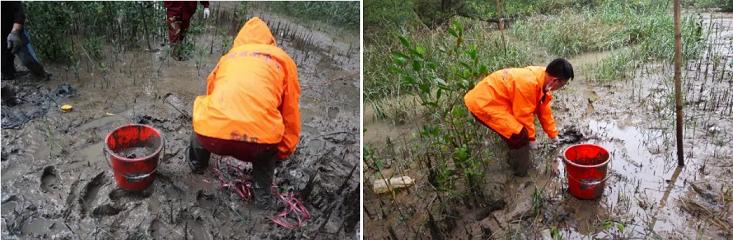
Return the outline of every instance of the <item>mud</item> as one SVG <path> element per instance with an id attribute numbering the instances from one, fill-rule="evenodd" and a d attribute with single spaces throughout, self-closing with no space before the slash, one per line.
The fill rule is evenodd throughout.
<path id="1" fill-rule="evenodd" d="M 121 151 L 116 153 L 127 158 L 136 158 L 148 156 L 154 153 L 155 149 L 151 147 L 134 147 L 130 148 L 124 149 Z"/>
<path id="2" fill-rule="evenodd" d="M 702 13 L 702 18 L 707 34 L 701 56 L 688 62 L 683 72 L 683 86 L 685 93 L 685 167 L 677 169 L 675 138 L 672 68 L 668 64 L 652 63 L 637 68 L 628 80 L 599 84 L 589 81 L 582 72 L 576 72 L 576 80 L 554 95 L 553 110 L 563 136 L 560 147 L 541 143 L 549 140 L 544 135 L 539 138 L 540 148 L 533 152 L 535 166 L 526 178 L 513 177 L 507 165 L 500 161 L 493 161 L 486 166 L 487 183 L 482 189 L 487 193 L 485 201 L 475 205 L 468 201 L 446 203 L 447 209 L 429 208 L 431 202 L 439 201 L 419 166 L 408 164 L 405 170 L 392 165 L 381 172 L 388 176 L 397 172 L 416 178 L 416 186 L 398 193 L 393 198 L 388 195 L 377 196 L 367 191 L 365 195 L 366 231 L 375 232 L 366 239 L 454 238 L 459 239 L 592 239 L 728 239 L 732 237 L 733 209 L 731 193 L 733 189 L 733 148 L 729 143 L 733 140 L 731 111 L 733 68 L 733 15 L 726 13 Z M 568 194 L 562 151 L 572 143 L 593 143 L 605 147 L 610 153 L 609 177 L 602 196 L 596 200 L 579 200 Z M 601 59 L 608 53 L 590 53 L 570 60 L 578 70 Z M 397 149 L 397 156 L 410 153 L 399 152 L 402 144 L 415 144 L 409 140 L 393 143 L 373 140 L 378 149 Z M 506 205 L 496 208 L 486 202 L 505 201 Z M 365 128 L 372 126 L 365 120 Z M 436 218 L 438 214 L 449 217 Z"/>
<path id="3" fill-rule="evenodd" d="M 209 171 L 202 175 L 192 175 L 186 161 L 186 149 L 191 132 L 190 111 L 195 97 L 205 91 L 205 79 L 237 32 L 219 35 L 213 22 L 206 23 L 202 34 L 188 36 L 199 42 L 206 42 L 206 51 L 196 51 L 191 60 L 180 62 L 168 58 L 166 46 L 159 51 L 128 49 L 121 52 L 110 46 L 104 48 L 106 58 L 100 61 L 111 68 L 102 71 L 82 56 L 78 71 L 61 65 L 50 65 L 46 68 L 55 75 L 49 82 L 24 79 L 4 83 L 16 90 L 18 105 L 10 106 L 3 101 L 2 118 L 2 239 L 46 238 L 63 239 L 311 239 L 346 239 L 355 237 L 359 216 L 359 173 L 355 170 L 359 163 L 359 98 L 359 51 L 349 50 L 349 46 L 358 46 L 358 36 L 350 37 L 348 43 L 298 25 L 297 21 L 264 13 L 260 16 L 274 28 L 273 32 L 280 37 L 278 42 L 297 62 L 301 87 L 302 135 L 296 153 L 277 167 L 275 181 L 281 190 L 296 192 L 313 216 L 303 227 L 293 230 L 282 229 L 269 219 L 276 212 L 255 209 L 251 202 L 246 202 L 232 192 L 221 188 L 216 177 Z M 149 124 L 161 131 L 165 140 L 165 152 L 161 155 L 155 182 L 146 190 L 134 192 L 119 189 L 103 156 L 104 138 L 111 130 L 128 123 Z M 226 10 L 213 10 L 231 3 L 212 3 L 212 18 L 228 23 L 217 26 L 239 25 L 242 17 L 218 17 L 214 14 L 227 15 Z M 74 110 L 65 114 L 57 109 L 61 104 L 73 104 Z"/>

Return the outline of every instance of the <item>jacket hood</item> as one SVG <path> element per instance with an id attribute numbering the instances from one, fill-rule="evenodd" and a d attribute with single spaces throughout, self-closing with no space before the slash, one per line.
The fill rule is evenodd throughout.
<path id="1" fill-rule="evenodd" d="M 235 48 L 247 44 L 265 44 L 269 45 L 276 46 L 276 41 L 269 28 L 266 23 L 257 17 L 253 17 L 245 23 L 245 24 L 240 30 L 237 36 L 234 41 L 232 48 Z"/>

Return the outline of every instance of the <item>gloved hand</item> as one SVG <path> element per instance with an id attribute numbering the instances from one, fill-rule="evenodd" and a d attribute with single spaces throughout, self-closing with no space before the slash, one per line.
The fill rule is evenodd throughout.
<path id="1" fill-rule="evenodd" d="M 538 149 L 538 146 L 536 141 L 533 140 L 529 142 L 529 145 L 530 149 L 534 150 Z"/>
<path id="2" fill-rule="evenodd" d="M 209 8 L 204 8 L 203 16 L 205 20 L 206 19 L 209 17 L 210 13 L 210 12 Z"/>
<path id="3" fill-rule="evenodd" d="M 20 48 L 24 44 L 22 39 L 20 36 L 20 31 L 12 31 L 7 37 L 7 47 L 10 49 L 12 53 L 16 53 Z"/>

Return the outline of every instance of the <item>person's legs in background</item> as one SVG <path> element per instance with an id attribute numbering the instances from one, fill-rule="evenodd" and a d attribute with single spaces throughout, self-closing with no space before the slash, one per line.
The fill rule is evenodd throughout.
<path id="1" fill-rule="evenodd" d="M 1 68 L 2 72 L 2 80 L 11 80 L 15 78 L 16 70 L 15 72 L 14 59 L 14 55 L 5 43 L 5 41 L 1 41 L 3 42 L 2 47 L 2 64 Z M 9 34 L 9 30 L 8 32 L 3 31 L 2 36 L 6 36 Z"/>
<path id="2" fill-rule="evenodd" d="M 180 46 L 180 35 L 181 31 L 182 19 L 178 10 L 174 9 L 167 9 L 167 16 L 166 21 L 168 28 L 169 40 L 171 52 L 173 57 L 177 59 Z"/>
<path id="3" fill-rule="evenodd" d="M 27 31 L 23 30 L 21 35 L 24 40 L 26 44 L 21 47 L 16 54 L 23 64 L 25 66 L 29 69 L 31 73 L 33 73 L 35 77 L 42 79 L 47 80 L 49 75 L 45 70 L 43 66 L 40 62 L 36 56 L 35 50 L 32 46 L 30 41 L 30 37 Z"/>

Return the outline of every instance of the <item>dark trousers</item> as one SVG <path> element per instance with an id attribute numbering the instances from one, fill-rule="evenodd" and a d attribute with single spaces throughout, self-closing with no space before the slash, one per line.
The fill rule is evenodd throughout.
<path id="1" fill-rule="evenodd" d="M 171 44 L 182 42 L 190 25 L 190 20 L 197 8 L 189 8 L 183 7 L 181 8 L 173 8 L 167 9 L 167 17 L 166 21 L 168 26 L 169 40 Z"/>
<path id="2" fill-rule="evenodd" d="M 37 57 L 35 51 L 30 43 L 30 38 L 27 31 L 23 30 L 20 36 L 26 44 L 20 47 L 17 53 L 12 53 L 11 49 L 7 48 L 7 42 L 2 41 L 2 76 L 13 78 L 16 72 L 14 61 L 16 54 L 21 61 L 22 64 L 28 68 L 32 73 L 38 77 L 43 77 L 47 74 Z M 2 39 L 4 40 L 10 32 L 2 32 Z"/>
<path id="3" fill-rule="evenodd" d="M 221 139 L 209 137 L 197 134 L 194 132 L 191 137 L 191 149 L 196 160 L 201 161 L 208 162 L 211 153 L 223 156 L 231 156 L 241 161 L 252 162 L 253 168 L 253 178 L 255 186 L 267 189 L 271 186 L 276 162 L 277 144 L 264 144 L 231 140 Z"/>
<path id="4" fill-rule="evenodd" d="M 515 175 L 520 176 L 526 176 L 531 165 L 531 159 L 528 134 L 526 128 L 522 128 L 519 134 L 513 134 L 510 138 L 506 138 L 506 137 L 500 134 L 494 129 L 477 117 L 472 114 L 476 120 L 499 135 L 507 144 L 509 148 L 507 162 L 512 169 Z"/>

